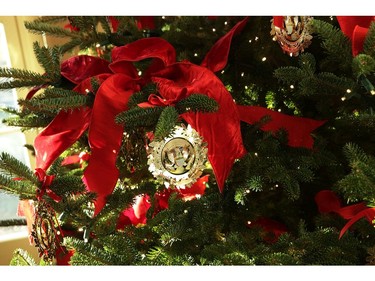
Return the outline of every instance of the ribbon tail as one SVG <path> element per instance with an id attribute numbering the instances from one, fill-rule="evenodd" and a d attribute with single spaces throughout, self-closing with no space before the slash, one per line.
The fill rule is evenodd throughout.
<path id="1" fill-rule="evenodd" d="M 351 218 L 345 226 L 344 226 L 340 232 L 339 239 L 340 239 L 351 226 L 360 219 L 364 217 L 370 222 L 372 222 L 373 219 L 374 221 L 375 213 L 375 208 L 368 208 L 364 210 L 363 210 L 355 215 L 352 219 Z"/>
<path id="2" fill-rule="evenodd" d="M 261 120 L 262 117 L 269 116 L 271 117 L 271 121 L 261 127 L 262 130 L 267 131 L 276 132 L 281 129 L 287 130 L 288 134 L 288 145 L 292 147 L 304 147 L 310 149 L 312 149 L 314 142 L 312 136 L 310 135 L 312 131 L 323 125 L 326 121 L 315 120 L 308 118 L 290 116 L 277 112 L 262 107 L 252 106 L 247 106 L 237 105 L 238 112 L 241 120 L 250 124 L 253 124 Z"/>
<path id="3" fill-rule="evenodd" d="M 352 45 L 352 53 L 353 57 L 358 55 L 363 49 L 363 46 L 369 29 L 364 27 L 356 26 L 353 32 L 353 35 L 352 40 L 353 38 Z"/>
<path id="4" fill-rule="evenodd" d="M 206 55 L 204 59 L 200 65 L 209 69 L 214 72 L 220 71 L 226 66 L 228 58 L 230 47 L 232 40 L 233 36 L 241 32 L 245 26 L 248 20 L 248 17 L 239 22 L 226 34 L 217 41 Z"/>
<path id="5" fill-rule="evenodd" d="M 338 22 L 342 31 L 352 42 L 352 53 L 353 57 L 358 55 L 363 49 L 363 45 L 370 25 L 374 18 L 373 16 L 336 16 Z"/>
<path id="6" fill-rule="evenodd" d="M 91 156 L 87 167 L 84 172 L 84 181 L 88 191 L 93 192 L 97 194 L 97 199 L 95 203 L 95 210 L 94 215 L 98 214 L 104 206 L 106 202 L 106 196 L 112 193 L 118 179 L 119 172 L 116 166 L 116 160 L 122 142 L 123 132 L 123 127 L 115 123 L 115 118 L 117 114 L 127 109 L 127 104 L 130 97 L 135 91 L 139 90 L 135 81 L 128 76 L 121 74 L 114 74 L 101 85 L 96 95 L 89 132 L 89 144 L 91 148 Z"/>
<path id="7" fill-rule="evenodd" d="M 76 109 L 70 112 L 65 111 L 61 111 L 54 119 L 35 139 L 34 144 L 36 155 L 36 167 L 47 170 L 50 166 L 60 155 L 63 152 L 75 142 L 76 142 L 81 135 L 88 127 L 91 114 L 91 108 L 84 108 L 82 109 Z"/>

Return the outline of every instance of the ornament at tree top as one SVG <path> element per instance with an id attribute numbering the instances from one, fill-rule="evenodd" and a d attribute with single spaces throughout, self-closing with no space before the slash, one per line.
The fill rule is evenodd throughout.
<path id="1" fill-rule="evenodd" d="M 277 41 L 281 47 L 283 51 L 291 56 L 298 56 L 300 52 L 303 52 L 311 43 L 312 36 L 310 33 L 310 28 L 309 24 L 312 18 L 308 16 L 275 16 L 271 21 L 271 35 L 273 36 L 273 40 Z"/>
<path id="2" fill-rule="evenodd" d="M 152 141 L 149 145 L 148 152 L 148 159 L 149 171 L 152 173 L 154 177 L 163 182 L 168 187 L 184 188 L 189 187 L 200 177 L 205 167 L 205 163 L 207 159 L 207 149 L 206 144 L 195 130 L 189 125 L 187 127 L 182 124 L 180 126 L 176 126 L 169 136 L 160 141 L 156 140 Z"/>

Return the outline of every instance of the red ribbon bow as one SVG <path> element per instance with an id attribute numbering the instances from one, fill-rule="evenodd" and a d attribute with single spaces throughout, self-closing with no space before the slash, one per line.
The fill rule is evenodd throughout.
<path id="1" fill-rule="evenodd" d="M 42 184 L 42 185 L 37 191 L 37 200 L 41 200 L 44 194 L 46 194 L 52 199 L 56 202 L 60 202 L 62 198 L 50 189 L 50 186 L 52 182 L 55 177 L 54 175 L 47 175 L 45 171 L 44 170 L 40 168 L 36 168 L 35 173 L 38 179 Z"/>
<path id="2" fill-rule="evenodd" d="M 96 95 L 93 108 L 76 109 L 71 112 L 61 112 L 34 141 L 37 154 L 37 166 L 45 169 L 66 149 L 76 141 L 87 128 L 89 129 L 89 140 L 91 151 L 90 160 L 84 174 L 84 181 L 88 190 L 97 194 L 95 214 L 99 213 L 106 201 L 105 197 L 112 193 L 118 179 L 118 170 L 115 164 L 123 136 L 123 127 L 115 123 L 116 115 L 128 109 L 127 104 L 131 95 L 150 82 L 156 82 L 161 98 L 165 104 L 170 105 L 194 93 L 204 94 L 216 100 L 220 109 L 214 113 L 185 113 L 180 116 L 195 129 L 208 144 L 208 157 L 213 169 L 220 191 L 223 191 L 225 181 L 235 160 L 242 157 L 246 152 L 242 142 L 240 127 L 240 120 L 252 124 L 268 114 L 273 119 L 261 129 L 275 131 L 283 128 L 287 129 L 289 136 L 289 145 L 311 148 L 314 142 L 309 133 L 326 122 L 298 117 L 292 117 L 263 108 L 250 106 L 237 106 L 223 84 L 214 73 L 224 68 L 227 62 L 232 37 L 243 29 L 247 21 L 246 18 L 234 26 L 226 35 L 219 39 L 208 53 L 200 66 L 187 62 L 176 62 L 176 54 L 173 46 L 161 38 L 144 38 L 112 50 L 112 64 L 99 59 L 93 59 L 86 57 L 74 57 L 62 66 L 62 75 L 77 85 L 73 90 L 85 94 L 85 89 L 90 88 L 90 77 L 96 74 L 102 83 Z M 133 63 L 145 59 L 154 59 L 141 78 Z M 156 100 L 153 94 L 150 99 Z"/>
<path id="3" fill-rule="evenodd" d="M 338 16 L 336 17 L 343 32 L 352 42 L 352 53 L 353 57 L 358 55 L 363 49 L 363 45 L 371 22 L 375 20 L 375 16 Z"/>
<path id="4" fill-rule="evenodd" d="M 344 207 L 341 207 L 341 203 L 339 198 L 333 191 L 329 190 L 322 190 L 315 196 L 315 200 L 318 207 L 319 213 L 329 213 L 331 212 L 336 213 L 345 219 L 349 220 L 340 232 L 339 238 L 341 238 L 346 231 L 357 221 L 362 218 L 366 218 L 371 224 L 375 217 L 375 208 L 368 208 L 363 202 Z"/>

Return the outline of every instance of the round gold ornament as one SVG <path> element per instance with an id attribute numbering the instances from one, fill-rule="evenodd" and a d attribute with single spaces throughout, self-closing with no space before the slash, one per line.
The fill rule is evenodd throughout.
<path id="1" fill-rule="evenodd" d="M 155 178 L 163 182 L 166 187 L 170 187 L 183 188 L 191 186 L 201 175 L 205 167 L 205 163 L 207 159 L 207 149 L 206 144 L 196 131 L 189 125 L 186 128 L 186 126 L 182 124 L 175 127 L 171 134 L 167 137 L 160 141 L 157 140 L 153 141 L 149 144 L 148 155 L 148 160 L 149 170 Z"/>
<path id="2" fill-rule="evenodd" d="M 271 20 L 271 34 L 274 40 L 278 42 L 284 52 L 285 53 L 291 56 L 298 56 L 300 52 L 303 52 L 311 43 L 312 35 L 310 34 L 311 30 L 309 23 L 313 17 L 307 16 L 283 16 L 282 27 L 276 26 L 274 24 L 274 19 Z"/>

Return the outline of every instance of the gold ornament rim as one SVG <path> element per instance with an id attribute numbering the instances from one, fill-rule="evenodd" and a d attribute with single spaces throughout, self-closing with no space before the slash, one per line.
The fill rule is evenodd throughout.
<path id="1" fill-rule="evenodd" d="M 156 179 L 164 183 L 165 187 L 174 187 L 182 189 L 189 187 L 196 182 L 201 175 L 206 166 L 205 166 L 207 159 L 207 145 L 197 131 L 193 129 L 190 125 L 186 126 L 183 124 L 175 126 L 171 133 L 168 136 L 161 140 L 155 140 L 150 143 L 147 151 L 148 155 L 148 160 L 149 170 Z M 164 166 L 162 153 L 166 145 L 176 139 L 181 139 L 189 143 L 194 154 L 194 163 L 192 163 L 191 167 L 187 172 L 179 174 L 180 173 L 172 173 Z"/>

